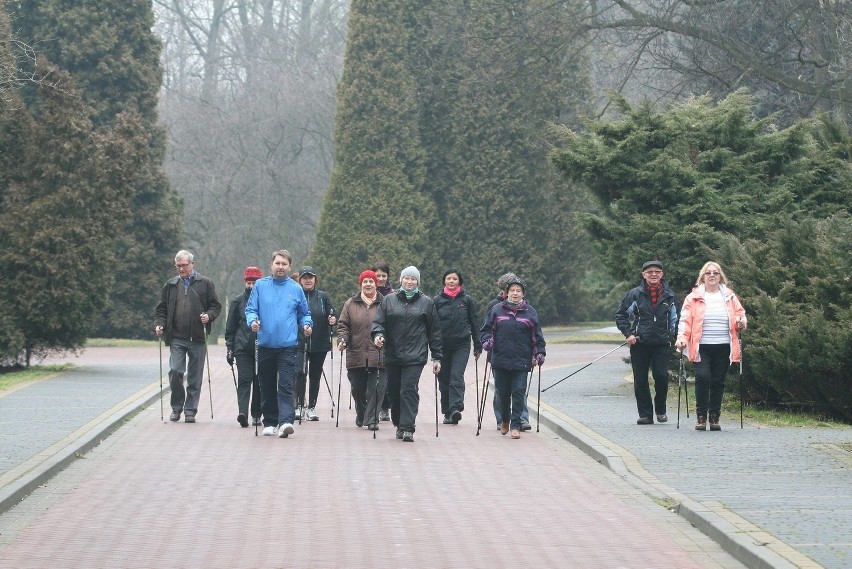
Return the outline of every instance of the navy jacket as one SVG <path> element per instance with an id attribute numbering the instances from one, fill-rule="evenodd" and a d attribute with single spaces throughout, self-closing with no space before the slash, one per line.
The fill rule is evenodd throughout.
<path id="1" fill-rule="evenodd" d="M 483 344 L 492 339 L 491 362 L 494 368 L 531 371 L 533 356 L 537 354 L 546 355 L 545 344 L 536 310 L 524 299 L 518 309 L 512 309 L 507 300 L 497 304 L 489 312 L 481 329 L 481 340 Z"/>

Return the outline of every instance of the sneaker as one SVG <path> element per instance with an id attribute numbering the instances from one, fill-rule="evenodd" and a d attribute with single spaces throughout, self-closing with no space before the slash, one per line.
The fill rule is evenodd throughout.
<path id="1" fill-rule="evenodd" d="M 274 436 L 276 433 L 276 427 L 272 426 L 265 426 L 262 432 L 263 437 L 264 436 Z"/>
<path id="2" fill-rule="evenodd" d="M 462 413 L 457 410 L 453 412 L 451 416 L 452 424 L 458 424 L 459 422 L 462 418 Z"/>
<path id="3" fill-rule="evenodd" d="M 402 440 L 405 442 L 414 442 L 414 436 L 413 432 L 405 431 L 402 434 Z"/>
<path id="4" fill-rule="evenodd" d="M 653 424 L 653 419 L 650 417 L 640 417 L 637 421 L 637 425 L 648 425 Z"/>
<path id="5" fill-rule="evenodd" d="M 390 415 L 389 410 L 385 409 L 382 409 L 379 415 L 379 420 L 382 421 L 390 421 L 391 419 Z"/>
<path id="6" fill-rule="evenodd" d="M 295 410 L 295 420 L 300 420 L 302 417 L 302 408 L 301 406 L 297 406 Z"/>
<path id="7" fill-rule="evenodd" d="M 317 421 L 319 420 L 319 416 L 315 413 L 315 408 L 312 407 L 307 409 L 307 419 L 310 421 Z"/>
<path id="8" fill-rule="evenodd" d="M 240 413 L 237 417 L 237 421 L 240 425 L 242 427 L 248 427 L 248 419 L 246 414 Z"/>
<path id="9" fill-rule="evenodd" d="M 258 426 L 262 424 L 261 418 L 259 417 L 253 417 L 252 420 L 252 426 Z"/>
<path id="10" fill-rule="evenodd" d="M 443 424 L 454 424 L 453 420 L 450 415 L 444 415 L 444 417 L 442 423 Z"/>
<path id="11" fill-rule="evenodd" d="M 179 412 L 172 412 L 169 417 L 170 422 L 176 422 L 180 420 L 180 418 L 181 412 L 177 411 Z"/>
<path id="12" fill-rule="evenodd" d="M 531 424 L 527 422 L 522 422 L 520 430 L 523 431 L 530 431 L 532 428 Z"/>
<path id="13" fill-rule="evenodd" d="M 278 434 L 279 438 L 288 438 L 288 436 L 294 433 L 294 428 L 292 424 L 288 423 L 283 423 L 278 430 Z"/>
<path id="14" fill-rule="evenodd" d="M 185 420 L 184 418 L 185 423 L 195 423 L 196 421 L 195 416 L 193 415 L 185 415 Z"/>
<path id="15" fill-rule="evenodd" d="M 656 417 L 658 423 L 664 423 L 668 421 L 667 415 L 665 414 L 657 414 Z"/>
<path id="16" fill-rule="evenodd" d="M 403 431 L 399 429 L 396 430 L 396 436 L 395 434 L 396 439 L 403 439 Z"/>

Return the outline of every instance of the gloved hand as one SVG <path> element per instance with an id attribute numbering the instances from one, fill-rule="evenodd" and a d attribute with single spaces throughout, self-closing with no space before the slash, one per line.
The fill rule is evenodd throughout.
<path id="1" fill-rule="evenodd" d="M 234 365 L 234 354 L 229 350 L 226 355 L 226 360 L 230 367 Z"/>
<path id="2" fill-rule="evenodd" d="M 539 367 L 543 366 L 543 365 L 545 361 L 545 355 L 540 353 L 535 355 L 535 359 L 536 363 Z"/>
<path id="3" fill-rule="evenodd" d="M 338 350 L 342 352 L 346 349 L 347 344 L 345 340 L 341 339 L 339 339 L 337 343 Z"/>
<path id="4" fill-rule="evenodd" d="M 491 351 L 493 347 L 493 340 L 491 339 L 487 339 L 482 345 L 483 350 L 487 352 Z"/>

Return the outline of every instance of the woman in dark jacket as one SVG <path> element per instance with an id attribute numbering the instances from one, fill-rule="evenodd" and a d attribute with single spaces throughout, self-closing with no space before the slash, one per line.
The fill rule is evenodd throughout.
<path id="1" fill-rule="evenodd" d="M 419 291 L 420 272 L 415 266 L 409 266 L 402 271 L 400 276 L 401 290 L 384 298 L 379 308 L 372 326 L 372 336 L 376 346 L 384 349 L 384 353 L 393 424 L 397 427 L 396 438 L 413 443 L 416 417 L 419 405 L 419 379 L 430 352 L 433 363 L 433 373 L 439 374 L 442 349 L 440 326 L 433 300 Z"/>
<path id="2" fill-rule="evenodd" d="M 335 310 L 327 293 L 317 288 L 318 282 L 316 271 L 310 265 L 300 268 L 298 280 L 304 292 L 314 323 L 313 333 L 307 339 L 301 331 L 298 338 L 300 347 L 297 363 L 295 382 L 296 405 L 296 419 L 303 417 L 310 421 L 316 421 L 320 419 L 315 410 L 324 364 L 327 354 L 331 349 L 331 336 L 333 327 L 337 321 Z M 308 379 L 309 389 L 307 404 L 305 409 L 305 387 Z M 305 352 L 307 352 L 308 378 L 305 372 Z"/>
<path id="3" fill-rule="evenodd" d="M 463 289 L 463 277 L 458 269 L 453 268 L 446 271 L 443 276 L 443 290 L 433 299 L 441 326 L 443 357 L 438 378 L 441 395 L 441 410 L 444 415 L 443 424 L 458 424 L 462 417 L 465 389 L 464 373 L 469 359 L 472 338 L 475 357 L 477 360 L 482 350 L 478 332 L 479 322 L 475 304 L 472 299 Z"/>
<path id="4" fill-rule="evenodd" d="M 359 277 L 360 292 L 348 299 L 343 306 L 337 326 L 338 350 L 347 350 L 346 357 L 347 374 L 356 411 L 356 426 L 360 427 L 367 423 L 370 430 L 378 430 L 380 404 L 386 392 L 386 375 L 382 371 L 383 363 L 379 358 L 379 350 L 373 342 L 371 336 L 372 323 L 383 297 L 376 289 L 377 278 L 373 270 L 364 270 Z"/>
<path id="5" fill-rule="evenodd" d="M 508 279 L 507 297 L 505 301 L 494 306 L 487 316 L 481 331 L 482 348 L 491 353 L 491 362 L 497 391 L 500 395 L 502 421 L 500 431 L 504 435 L 510 431 L 513 439 L 520 439 L 521 425 L 521 414 L 525 406 L 526 377 L 534 365 L 543 366 L 546 353 L 544 339 L 536 311 L 524 298 L 526 286 L 524 281 L 518 277 Z"/>
<path id="6" fill-rule="evenodd" d="M 247 326 L 245 314 L 245 306 L 255 282 L 264 276 L 259 267 L 249 266 L 244 270 L 245 291 L 232 300 L 226 324 L 225 339 L 227 351 L 226 360 L 232 368 L 236 361 L 238 381 L 237 389 L 238 411 L 237 421 L 243 427 L 248 427 L 249 402 L 251 402 L 252 425 L 260 425 L 261 408 L 258 378 L 255 372 L 255 362 L 256 334 Z"/>

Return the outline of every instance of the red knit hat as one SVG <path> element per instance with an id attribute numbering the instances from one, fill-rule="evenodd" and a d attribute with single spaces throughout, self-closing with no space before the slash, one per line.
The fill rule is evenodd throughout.
<path id="1" fill-rule="evenodd" d="M 250 266 L 245 269 L 244 274 L 244 281 L 255 281 L 263 277 L 263 273 L 258 267 L 254 266 Z"/>
<path id="2" fill-rule="evenodd" d="M 363 271 L 359 276 L 358 282 L 360 286 L 365 278 L 371 278 L 376 284 L 378 280 L 376 273 L 373 271 L 368 269 Z"/>

